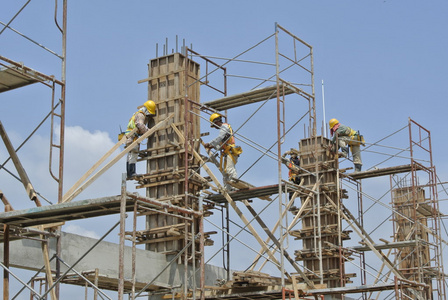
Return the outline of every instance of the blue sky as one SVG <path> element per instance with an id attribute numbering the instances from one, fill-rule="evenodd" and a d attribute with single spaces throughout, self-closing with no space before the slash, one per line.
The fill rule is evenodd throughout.
<path id="1" fill-rule="evenodd" d="M 130 116 L 147 98 L 147 86 L 136 82 L 147 77 L 147 62 L 156 56 L 156 43 L 160 55 L 167 38 L 170 51 L 175 47 L 176 37 L 203 55 L 229 58 L 239 54 L 274 33 L 276 22 L 313 46 L 318 133 L 323 123 L 321 81 L 325 83 L 326 122 L 333 117 L 363 133 L 368 143 L 373 143 L 405 126 L 409 117 L 431 131 L 433 160 L 441 181 L 448 181 L 445 126 L 446 110 L 446 89 L 448 78 L 448 18 L 448 1 L 345 1 L 172 1 L 168 3 L 153 1 L 68 1 L 66 152 L 65 163 L 65 186 L 66 190 L 115 143 L 119 127 L 124 128 Z M 49 90 L 43 87 L 31 86 L 22 89 L 0 94 L 1 107 L 0 118 L 14 144 L 19 145 L 49 110 Z M 61 54 L 61 41 L 53 22 L 54 2 L 31 1 L 10 26 Z M 0 36 L 0 55 L 24 64 L 45 74 L 60 76 L 60 62 L 55 57 L 7 29 Z M 48 177 L 48 127 L 44 127 L 19 154 L 36 188 L 55 202 L 55 186 Z M 276 140 L 275 107 L 267 105 L 254 120 L 241 129 L 241 133 L 268 147 Z M 96 181 L 79 199 L 119 194 L 123 160 Z M 0 187 L 17 208 L 30 207 L 22 186 L 4 172 L 0 172 Z M 242 178 L 256 185 L 276 183 L 276 165 L 271 160 L 250 171 Z M 0 21 L 7 23 L 26 1 L 5 0 L 0 5 Z M 250 106 L 228 111 L 229 121 L 237 129 L 257 106 Z M 275 50 L 271 43 L 242 58 L 275 62 Z M 256 85 L 255 81 L 229 78 L 228 95 L 251 89 Z M 293 130 L 283 149 L 293 148 L 304 135 L 303 122 L 299 128 Z M 390 146 L 407 147 L 407 131 L 383 143 Z M 375 153 L 363 153 L 364 169 L 370 168 L 383 159 Z M 252 150 L 247 147 L 238 165 L 240 174 L 251 164 Z M 388 185 L 388 179 L 372 182 L 365 181 L 365 189 L 374 191 Z M 72 224 L 72 231 L 82 233 L 93 230 L 88 221 Z M 286 117 L 289 125 L 304 113 L 291 105 Z M 251 68 L 232 62 L 228 67 L 228 73 L 251 72 Z M 201 93 L 203 101 L 213 100 L 214 95 L 205 89 Z M 257 77 L 276 72 L 268 67 L 252 75 Z M 8 157 L 1 143 L 0 162 Z M 439 200 L 448 198 L 439 186 Z M 448 205 L 445 199 L 440 205 L 446 214 Z M 106 224 L 104 231 L 90 234 L 100 236 L 108 229 Z M 350 167 L 351 163 L 343 162 L 343 166 Z M 9 162 L 6 167 L 15 170 Z"/>

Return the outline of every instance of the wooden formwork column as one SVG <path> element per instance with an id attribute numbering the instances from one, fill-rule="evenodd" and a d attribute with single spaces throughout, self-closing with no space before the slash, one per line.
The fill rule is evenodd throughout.
<path id="1" fill-rule="evenodd" d="M 425 190 L 420 187 L 415 187 L 415 193 L 412 187 L 399 188 L 394 189 L 392 193 L 393 199 L 394 222 L 396 242 L 402 241 L 415 240 L 416 244 L 412 247 L 405 247 L 401 248 L 397 255 L 397 259 L 399 262 L 399 270 L 405 279 L 412 281 L 424 283 L 431 286 L 431 278 L 428 276 L 423 276 L 425 269 L 431 268 L 431 264 L 428 233 L 426 229 L 428 225 L 427 218 L 431 216 L 430 210 L 425 216 L 425 210 L 417 210 L 418 206 L 424 206 L 426 200 L 425 195 Z M 412 298 L 412 294 L 406 294 Z"/>
<path id="2" fill-rule="evenodd" d="M 337 156 L 329 151 L 331 143 L 330 139 L 320 136 L 303 139 L 299 142 L 300 162 L 301 167 L 310 173 L 305 172 L 301 174 L 303 181 L 303 187 L 311 191 L 318 180 L 317 174 L 319 177 L 319 185 L 311 201 L 306 201 L 308 197 L 304 194 L 301 198 L 302 223 L 302 229 L 290 232 L 295 236 L 303 241 L 303 249 L 295 252 L 297 262 L 302 260 L 306 269 L 311 270 L 304 273 L 314 282 L 327 284 L 327 287 L 339 287 L 345 283 L 345 278 L 341 279 L 340 269 L 344 270 L 344 259 L 341 259 L 341 253 L 339 247 L 342 247 L 342 240 L 339 243 L 339 236 L 342 235 L 342 239 L 349 239 L 347 232 L 340 232 L 337 210 L 330 202 L 339 203 L 338 197 Z M 346 277 L 347 273 L 341 276 Z"/>
<path id="3" fill-rule="evenodd" d="M 156 102 L 157 116 L 152 120 L 156 123 L 166 118 L 169 114 L 174 113 L 174 124 L 186 137 L 195 150 L 199 150 L 199 144 L 192 144 L 200 138 L 199 115 L 190 113 L 188 102 L 199 103 L 199 65 L 179 53 L 169 55 L 152 59 L 148 66 L 149 75 L 148 82 L 148 98 Z M 197 199 L 193 198 L 187 202 L 186 195 L 198 195 L 203 184 L 188 178 L 188 169 L 198 167 L 197 161 L 186 155 L 184 144 L 179 141 L 178 137 L 170 126 L 165 126 L 148 139 L 147 149 L 140 152 L 141 159 L 147 160 L 147 173 L 138 188 L 146 188 L 146 196 L 161 201 L 166 201 L 179 206 L 197 209 Z M 192 223 L 181 225 L 185 221 L 179 218 L 153 212 L 147 218 L 147 228 L 146 239 L 147 249 L 158 252 L 169 254 L 176 254 L 186 244 L 185 237 L 190 236 Z"/>

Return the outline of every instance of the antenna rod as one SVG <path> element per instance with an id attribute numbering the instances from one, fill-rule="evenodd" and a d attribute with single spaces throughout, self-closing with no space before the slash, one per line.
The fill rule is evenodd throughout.
<path id="1" fill-rule="evenodd" d="M 328 138 L 327 133 L 326 119 L 325 110 L 325 104 L 324 87 L 324 80 L 322 80 L 322 93 L 323 109 L 323 113 L 324 129 L 324 136 Z"/>

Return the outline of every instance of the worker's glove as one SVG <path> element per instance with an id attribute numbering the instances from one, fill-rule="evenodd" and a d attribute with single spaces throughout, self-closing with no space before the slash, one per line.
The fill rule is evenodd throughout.
<path id="1" fill-rule="evenodd" d="M 209 151 L 210 150 L 214 148 L 213 146 L 208 143 L 205 143 L 204 146 L 206 149 L 207 150 Z"/>

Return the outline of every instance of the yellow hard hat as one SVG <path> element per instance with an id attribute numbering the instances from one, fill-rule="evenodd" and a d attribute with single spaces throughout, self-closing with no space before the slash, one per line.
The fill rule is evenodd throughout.
<path id="1" fill-rule="evenodd" d="M 334 118 L 329 121 L 329 126 L 331 130 L 335 125 L 339 123 L 340 122 L 336 119 Z"/>
<path id="2" fill-rule="evenodd" d="M 213 125 L 214 121 L 218 118 L 220 118 L 223 116 L 218 113 L 213 113 L 210 117 L 211 127 L 213 127 Z"/>
<path id="3" fill-rule="evenodd" d="M 150 114 L 155 115 L 155 113 L 156 105 L 154 101 L 150 100 L 149 100 L 145 102 L 144 105 Z"/>

